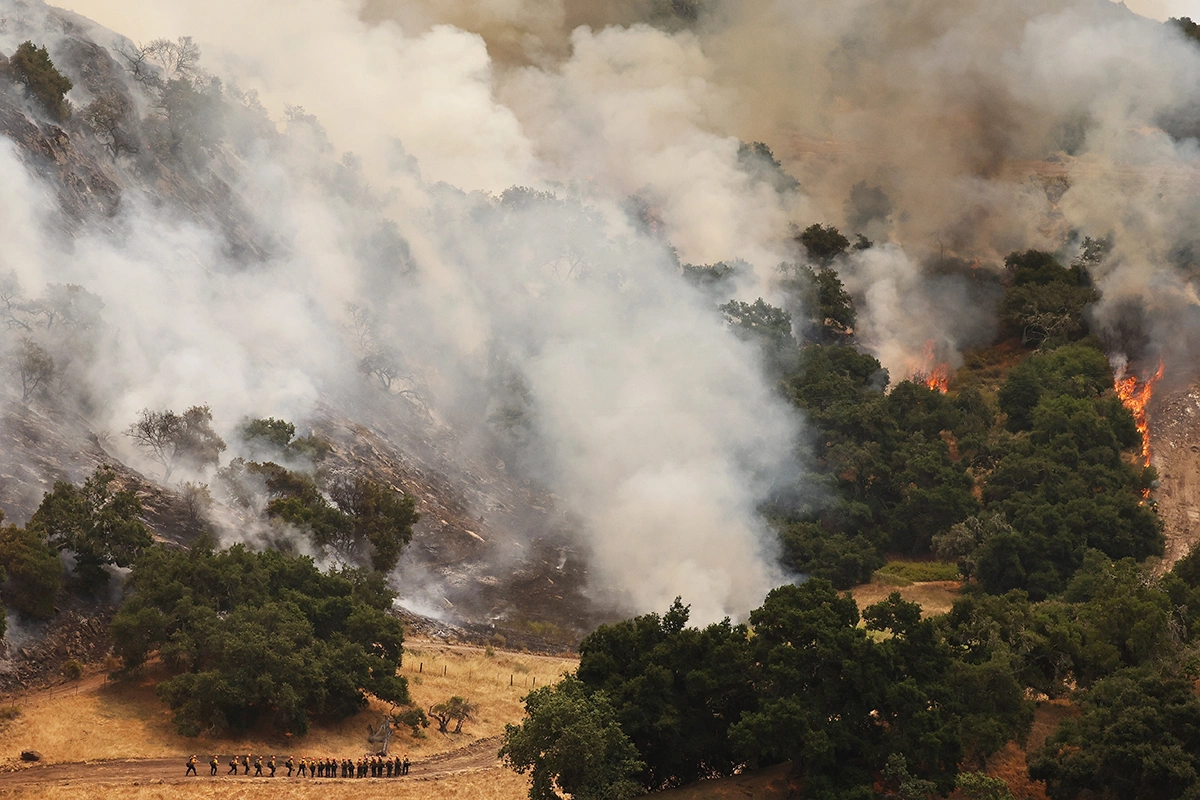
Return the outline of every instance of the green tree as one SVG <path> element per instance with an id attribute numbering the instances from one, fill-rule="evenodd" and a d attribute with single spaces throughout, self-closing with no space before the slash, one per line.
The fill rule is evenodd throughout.
<path id="1" fill-rule="evenodd" d="M 1002 779 L 990 777 L 980 772 L 961 772 L 958 777 L 956 787 L 969 800 L 1015 800 L 1007 784 Z"/>
<path id="2" fill-rule="evenodd" d="M 1054 800 L 1101 796 L 1121 800 L 1165 800 L 1195 797 L 1200 787 L 1200 704 L 1192 680 L 1142 669 L 1120 671 L 1100 681 L 1077 698 L 1082 715 L 1063 724 L 1029 760 L 1030 777 L 1046 782 L 1048 795 Z"/>
<path id="3" fill-rule="evenodd" d="M 1085 557 L 1083 566 L 1075 575 L 1063 596 L 1065 601 L 1077 604 L 1077 624 L 1081 642 L 1074 673 L 1080 685 L 1086 686 L 1125 667 L 1134 667 L 1159 663 L 1167 659 L 1175 646 L 1173 628 L 1175 613 L 1168 594 L 1147 579 L 1144 569 L 1130 557 L 1114 562 L 1092 549 Z"/>
<path id="4" fill-rule="evenodd" d="M 961 751 L 958 722 L 949 708 L 951 697 L 945 676 L 951 662 L 948 649 L 937 641 L 931 624 L 920 620 L 919 607 L 902 602 L 897 595 L 868 611 L 868 626 L 892 634 L 877 646 L 860 626 L 857 606 L 849 595 L 838 596 L 829 584 L 815 578 L 799 586 L 786 586 L 772 591 L 762 606 L 750 614 L 755 633 L 752 645 L 761 673 L 756 679 L 761 698 L 760 709 L 743 714 L 730 736 L 758 764 L 791 759 L 794 770 L 814 796 L 845 796 L 869 786 L 895 753 L 918 767 L 915 778 L 933 781 L 942 792 L 951 787 Z"/>
<path id="5" fill-rule="evenodd" d="M 531 773 L 530 800 L 558 800 L 560 790 L 576 800 L 623 800 L 641 795 L 644 791 L 635 778 L 644 767 L 637 750 L 617 722 L 615 712 L 603 693 L 590 691 L 578 678 L 567 676 L 556 685 L 535 690 L 525 697 L 526 718 L 521 725 L 506 725 L 503 745 L 499 754 L 506 764 L 521 774 Z"/>
<path id="6" fill-rule="evenodd" d="M 377 571 L 387 573 L 396 567 L 402 548 L 411 541 L 414 525 L 421 516 L 415 509 L 415 499 L 408 495 L 398 493 L 376 482 L 360 476 L 331 486 L 330 494 L 340 510 L 351 518 L 355 540 L 368 546 L 371 565 Z"/>
<path id="7" fill-rule="evenodd" d="M 965 579 L 970 579 L 975 570 L 977 561 L 977 553 L 981 545 L 997 534 L 1015 532 L 1000 514 L 994 513 L 980 516 L 972 516 L 961 522 L 953 525 L 945 532 L 932 537 L 932 550 L 939 560 L 955 562 Z"/>
<path id="8" fill-rule="evenodd" d="M 1007 428 L 1012 431 L 1030 430 L 1033 423 L 1033 411 L 1044 397 L 1067 396 L 1078 399 L 1096 399 L 1114 389 L 1114 376 L 1106 356 L 1094 347 L 1081 344 L 1061 347 L 1048 352 L 1035 353 L 1012 369 L 998 394 L 999 409 L 1008 416 Z M 1123 431 L 1125 446 L 1133 445 L 1126 427 Z"/>
<path id="9" fill-rule="evenodd" d="M 294 424 L 283 420 L 272 418 L 247 419 L 238 430 L 239 437 L 249 445 L 262 448 L 285 457 L 317 461 L 324 457 L 332 450 L 332 446 L 324 440 L 312 434 L 304 437 L 296 437 L 296 429 Z"/>
<path id="10" fill-rule="evenodd" d="M 459 734 L 464 722 L 476 718 L 478 707 L 465 698 L 455 695 L 445 701 L 430 706 L 429 716 L 437 721 L 440 733 L 448 733 L 448 726 L 451 721 L 455 722 L 454 734 Z"/>
<path id="11" fill-rule="evenodd" d="M 1084 308 L 1098 299 L 1099 295 L 1091 285 L 1090 277 L 1081 263 L 1066 269 L 1060 265 L 1051 253 L 1031 250 L 1021 253 L 1012 253 L 1005 260 L 1010 279 L 1001 304 L 1001 318 L 1021 336 L 1022 343 L 1035 346 L 1061 344 L 1074 339 L 1086 332 L 1086 323 L 1083 316 Z"/>
<path id="12" fill-rule="evenodd" d="M 45 47 L 37 47 L 30 41 L 24 41 L 9 59 L 9 67 L 18 80 L 23 83 L 28 93 L 34 97 L 56 121 L 65 121 L 70 115 L 70 106 L 64 96 L 72 89 L 73 83 L 55 67 Z"/>
<path id="13" fill-rule="evenodd" d="M 845 341 L 851 336 L 856 322 L 856 311 L 850 297 L 835 270 L 826 267 L 815 269 L 806 265 L 783 263 L 778 269 L 782 276 L 782 287 L 801 310 L 802 332 L 804 339 L 825 344 L 832 344 Z"/>
<path id="14" fill-rule="evenodd" d="M 686 627 L 689 611 L 678 599 L 664 615 L 650 614 L 600 627 L 581 642 L 578 678 L 589 689 L 603 693 L 615 710 L 617 720 L 634 745 L 644 765 L 637 778 L 646 790 L 657 790 L 708 777 L 731 774 L 743 765 L 743 759 L 733 752 L 728 739 L 729 727 L 746 711 L 757 705 L 753 688 L 746 679 L 751 669 L 747 628 L 724 621 L 700 630 Z"/>
<path id="15" fill-rule="evenodd" d="M 810 259 L 822 266 L 828 266 L 837 258 L 845 254 L 850 246 L 850 241 L 833 226 L 822 226 L 818 224 L 813 224 L 800 233 L 797 239 L 804 248 Z"/>
<path id="16" fill-rule="evenodd" d="M 57 551 L 47 540 L 44 531 L 36 527 L 21 528 L 14 525 L 0 526 L 0 568 L 6 572 L 7 579 L 3 580 L 0 594 L 9 607 L 29 617 L 44 619 L 53 615 L 61 584 L 63 568 Z M 0 511 L 0 523 L 4 514 Z"/>
<path id="17" fill-rule="evenodd" d="M 791 339 L 791 318 L 789 313 L 768 304 L 760 298 L 753 303 L 748 303 L 732 300 L 720 308 L 729 324 L 736 330 L 753 338 L 762 340 L 772 347 L 787 345 Z"/>
<path id="18" fill-rule="evenodd" d="M 46 495 L 26 527 L 60 550 L 70 552 L 74 557 L 73 573 L 83 591 L 95 592 L 108 582 L 107 565 L 129 567 L 154 540 L 140 519 L 142 511 L 141 503 L 132 491 L 114 489 L 115 471 L 107 465 L 99 468 L 80 487 L 61 481 Z"/>
<path id="19" fill-rule="evenodd" d="M 158 105 L 163 121 L 161 145 L 174 157 L 201 157 L 219 144 L 224 134 L 223 127 L 222 90 L 220 82 L 215 79 L 208 80 L 206 84 L 195 78 L 183 75 L 165 81 L 162 87 Z"/>
<path id="20" fill-rule="evenodd" d="M 330 548 L 349 559 L 367 560 L 379 572 L 389 572 L 395 567 L 402 549 L 412 539 L 412 527 L 420 518 L 414 499 L 362 476 L 340 480 L 328 488 L 332 503 L 327 499 L 311 476 L 285 468 L 273 463 L 240 462 L 230 466 L 234 472 L 238 469 L 264 477 L 267 490 L 274 496 L 267 506 L 268 515 L 309 531 L 316 546 Z M 228 473 L 227 478 L 237 486 L 238 478 Z"/>
<path id="21" fill-rule="evenodd" d="M 409 702 L 406 680 L 396 674 L 402 653 L 403 627 L 389 612 L 393 596 L 381 579 L 351 569 L 321 574 L 309 558 L 269 551 L 257 553 L 240 546 L 218 551 L 202 539 L 188 552 L 152 547 L 136 562 L 128 580 L 128 594 L 111 625 L 116 651 L 128 670 L 138 667 L 155 651 L 175 674 L 159 686 L 159 694 L 174 712 L 176 727 L 186 735 L 229 728 L 244 730 L 266 720 L 278 730 L 304 734 L 312 718 L 342 719 L 361 710 L 369 694 L 400 706 Z"/>
<path id="22" fill-rule="evenodd" d="M 989 595 L 979 592 L 968 593 L 955 602 L 950 612 L 939 621 L 945 641 L 961 653 L 960 660 L 967 664 L 1004 663 L 1020 686 L 1055 697 L 1065 696 L 1074 680 L 1074 672 L 1082 646 L 1082 634 L 1076 623 L 1076 610 L 1070 605 L 1056 600 L 1033 604 L 1026 592 L 1015 590 L 1003 595 Z"/>
<path id="23" fill-rule="evenodd" d="M 869 581 L 874 572 L 885 564 L 886 560 L 875 541 L 862 534 L 853 535 L 828 529 L 818 520 L 777 520 L 776 525 L 782 550 L 781 562 L 793 572 L 827 580 L 837 589 L 844 590 Z"/>

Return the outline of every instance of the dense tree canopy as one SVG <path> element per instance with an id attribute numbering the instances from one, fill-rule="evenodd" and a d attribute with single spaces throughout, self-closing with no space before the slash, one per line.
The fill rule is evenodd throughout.
<path id="1" fill-rule="evenodd" d="M 718 623 L 701 630 L 687 627 L 688 610 L 677 601 L 663 617 L 653 614 L 599 628 L 581 643 L 579 677 L 586 686 L 603 691 L 614 708 L 623 730 L 633 741 L 645 766 L 638 779 L 645 788 L 659 789 L 711 776 L 730 774 L 743 760 L 728 747 L 728 727 L 756 703 L 754 689 L 746 679 L 750 669 L 747 627 Z"/>
<path id="2" fill-rule="evenodd" d="M 206 730 L 245 729 L 267 719 L 279 730 L 304 734 L 311 718 L 343 718 L 359 711 L 369 694 L 400 705 L 408 700 L 406 680 L 396 675 L 402 652 L 402 624 L 388 614 L 393 596 L 380 575 L 350 569 L 322 574 L 309 558 L 272 551 L 254 552 L 240 545 L 220 551 L 201 540 L 189 553 L 155 546 L 135 562 L 128 583 L 128 595 L 112 623 L 115 649 L 127 668 L 138 668 L 155 650 L 176 675 L 159 685 L 159 694 L 174 711 L 176 728 L 188 736 Z"/>
<path id="3" fill-rule="evenodd" d="M 611 742 L 626 737 L 635 754 L 612 759 L 626 768 L 607 772 L 612 781 L 633 779 L 644 792 L 790 759 L 807 797 L 861 797 L 899 755 L 909 779 L 929 781 L 943 792 L 953 786 L 959 761 L 965 756 L 981 760 L 1012 738 L 1021 738 L 1033 719 L 1018 682 L 992 664 L 961 662 L 932 622 L 920 619 L 920 608 L 895 596 L 865 611 L 865 629 L 853 598 L 838 595 L 828 583 L 814 578 L 803 585 L 777 588 L 750 617 L 752 629 L 723 622 L 700 629 L 686 627 L 688 610 L 677 601 L 671 610 L 601 627 L 582 642 L 580 667 L 556 705 L 549 702 L 555 690 L 541 690 L 545 696 L 527 707 L 525 724 L 508 727 L 505 752 L 519 746 L 525 768 L 543 769 L 548 782 L 562 766 L 555 758 L 561 730 L 586 709 L 616 726 L 621 736 L 604 726 Z"/>
<path id="4" fill-rule="evenodd" d="M 1032 778 L 1046 781 L 1048 795 L 1054 800 L 1099 796 L 1123 800 L 1166 800 L 1195 797 L 1200 788 L 1200 700 L 1192 680 L 1158 674 L 1148 670 L 1124 670 L 1102 680 L 1079 698 L 1082 712 L 1078 719 L 1065 721 L 1032 758 L 1029 769 Z"/>

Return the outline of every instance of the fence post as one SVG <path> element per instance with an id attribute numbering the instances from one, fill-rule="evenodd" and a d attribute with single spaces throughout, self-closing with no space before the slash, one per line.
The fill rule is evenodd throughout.
<path id="1" fill-rule="evenodd" d="M 443 670 L 443 677 L 445 677 L 447 673 L 447 665 L 444 665 Z"/>
<path id="2" fill-rule="evenodd" d="M 514 675 L 510 673 L 510 687 L 514 686 L 513 685 L 513 683 Z"/>
<path id="3" fill-rule="evenodd" d="M 419 672 L 423 673 L 423 662 L 420 662 L 419 668 Z"/>

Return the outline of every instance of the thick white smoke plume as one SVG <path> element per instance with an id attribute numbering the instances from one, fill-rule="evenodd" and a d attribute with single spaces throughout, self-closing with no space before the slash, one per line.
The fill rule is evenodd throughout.
<path id="1" fill-rule="evenodd" d="M 375 335 L 402 358 L 436 417 L 452 425 L 505 418 L 524 448 L 522 462 L 579 520 L 596 590 L 634 610 L 660 609 L 677 593 L 692 601 L 697 620 L 745 612 L 781 577 L 756 508 L 794 460 L 799 425 L 704 299 L 679 279 L 667 243 L 693 264 L 741 257 L 753 265 L 740 299 L 773 298 L 776 265 L 799 257 L 791 228 L 821 221 L 876 241 L 841 268 L 859 302 L 861 338 L 899 379 L 932 347 L 948 359 L 994 330 L 993 300 L 962 265 L 995 275 L 1008 251 L 1036 247 L 1070 253 L 1083 236 L 1110 237 L 1113 247 L 1097 274 L 1107 298 L 1186 318 L 1196 306 L 1197 211 L 1200 50 L 1172 28 L 1104 0 L 899 2 L 733 0 L 690 3 L 568 0 L 301 0 L 177 0 L 74 0 L 69 7 L 135 40 L 192 35 L 204 51 L 203 66 L 241 91 L 254 91 L 285 136 L 247 101 L 250 134 L 214 168 L 236 198 L 237 225 L 268 247 L 252 265 L 230 245 L 230 220 L 200 221 L 127 191 L 112 226 L 57 243 L 43 190 L 9 148 L 0 152 L 6 248 L 0 262 L 33 295 L 50 283 L 78 283 L 102 298 L 110 325 L 86 368 L 108 426 L 119 431 L 139 408 L 209 403 L 226 426 L 250 414 L 305 419 L 322 398 L 353 396 L 359 377 L 348 303 L 375 319 Z M 65 29 L 33 2 L 4 1 L 0 49 L 8 53 L 34 30 L 58 54 Z M 741 141 L 766 141 L 802 187 L 798 190 L 759 179 L 738 159 Z M 499 194 L 514 184 L 556 191 L 564 204 L 530 193 Z M 634 194 L 643 205 L 645 231 L 625 212 Z M 115 35 L 95 28 L 87 34 L 104 46 L 118 46 Z M 92 99 L 81 86 L 69 96 L 80 107 Z"/>

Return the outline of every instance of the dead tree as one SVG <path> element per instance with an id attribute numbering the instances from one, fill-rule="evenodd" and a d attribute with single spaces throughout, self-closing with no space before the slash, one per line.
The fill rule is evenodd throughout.
<path id="1" fill-rule="evenodd" d="M 387 756 L 392 733 L 391 726 L 391 719 L 385 715 L 377 731 L 370 725 L 368 725 L 368 743 L 380 745 L 376 750 L 376 754 L 382 756 Z"/>

